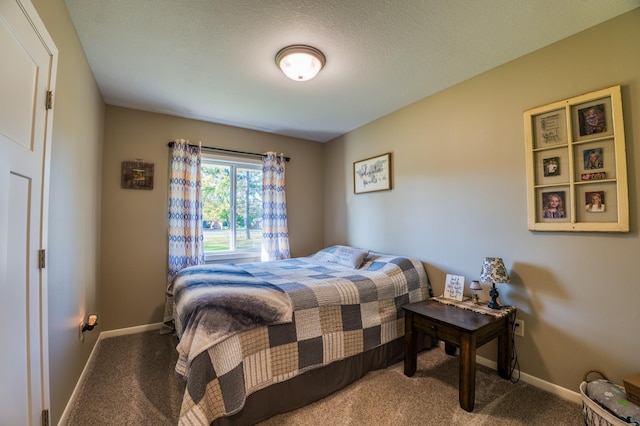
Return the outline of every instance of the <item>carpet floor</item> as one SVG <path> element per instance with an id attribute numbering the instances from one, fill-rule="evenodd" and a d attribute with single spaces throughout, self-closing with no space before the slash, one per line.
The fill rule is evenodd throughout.
<path id="1" fill-rule="evenodd" d="M 538 425 L 583 425 L 581 405 L 560 398 L 521 381 L 516 383 L 501 379 L 493 369 L 478 365 L 476 375 L 476 394 L 474 411 L 470 413 L 460 408 L 458 401 L 458 357 L 448 357 L 442 348 L 435 348 L 418 354 L 418 370 L 412 378 L 404 376 L 402 362 L 385 369 L 371 372 L 358 381 L 323 399 L 295 411 L 278 415 L 261 422 L 260 426 L 329 424 L 334 425 Z M 79 395 L 71 408 L 66 425 L 71 426 L 104 425 L 177 425 L 184 387 L 184 383 L 173 373 L 177 357 L 175 337 L 151 331 L 105 339 L 100 341 L 80 389 Z"/>

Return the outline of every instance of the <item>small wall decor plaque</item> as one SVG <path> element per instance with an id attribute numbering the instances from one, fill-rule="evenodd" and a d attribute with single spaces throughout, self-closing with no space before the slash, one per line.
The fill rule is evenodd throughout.
<path id="1" fill-rule="evenodd" d="M 125 189 L 136 189 L 153 190 L 154 163 L 146 163 L 141 159 L 136 159 L 136 161 L 123 161 L 122 164 L 121 187 Z"/>

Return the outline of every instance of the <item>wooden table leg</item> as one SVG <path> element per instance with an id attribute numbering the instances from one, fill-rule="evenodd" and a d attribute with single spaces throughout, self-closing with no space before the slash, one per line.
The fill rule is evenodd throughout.
<path id="1" fill-rule="evenodd" d="M 410 377 L 415 374 L 417 366 L 417 332 L 413 332 L 413 313 L 407 312 L 405 316 L 404 352 L 404 374 Z"/>
<path id="2" fill-rule="evenodd" d="M 448 342 L 445 342 L 445 353 L 450 356 L 454 356 L 456 352 L 457 347 L 453 344 Z"/>
<path id="3" fill-rule="evenodd" d="M 459 375 L 459 401 L 462 408 L 469 412 L 473 411 L 475 399 L 475 386 L 476 364 L 476 335 L 473 333 L 469 334 L 465 333 L 461 335 L 460 348 Z"/>
<path id="4" fill-rule="evenodd" d="M 512 329 L 515 315 L 511 314 L 504 320 L 507 322 L 507 330 L 498 336 L 498 365 L 497 365 L 499 376 L 505 379 L 510 379 L 509 363 L 512 355 Z"/>

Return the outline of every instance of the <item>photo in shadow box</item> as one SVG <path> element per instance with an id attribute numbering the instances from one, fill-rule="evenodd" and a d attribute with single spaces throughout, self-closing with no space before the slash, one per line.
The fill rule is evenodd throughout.
<path id="1" fill-rule="evenodd" d="M 604 191 L 594 191 L 590 192 L 585 192 L 585 208 L 586 212 L 601 213 L 605 211 L 605 198 Z"/>
<path id="2" fill-rule="evenodd" d="M 584 165 L 585 170 L 597 169 L 601 169 L 604 165 L 604 161 L 603 157 L 602 148 L 595 148 L 593 149 L 588 149 L 583 151 Z"/>
<path id="3" fill-rule="evenodd" d="M 551 219 L 558 218 L 566 218 L 565 205 L 565 191 L 555 191 L 553 192 L 546 192 L 542 193 L 543 203 L 543 218 Z"/>
<path id="4" fill-rule="evenodd" d="M 544 177 L 556 176 L 560 175 L 560 157 L 552 157 L 543 159 L 543 169 Z"/>
<path id="5" fill-rule="evenodd" d="M 600 104 L 577 110 L 578 114 L 580 134 L 582 136 L 606 132 L 607 128 L 605 109 L 605 104 Z"/>

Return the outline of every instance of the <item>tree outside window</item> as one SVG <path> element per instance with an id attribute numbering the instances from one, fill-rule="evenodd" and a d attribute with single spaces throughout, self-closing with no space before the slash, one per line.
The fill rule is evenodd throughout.
<path id="1" fill-rule="evenodd" d="M 260 252 L 262 237 L 262 169 L 260 164 L 203 159 L 202 170 L 203 226 L 206 253 L 253 252 Z"/>

